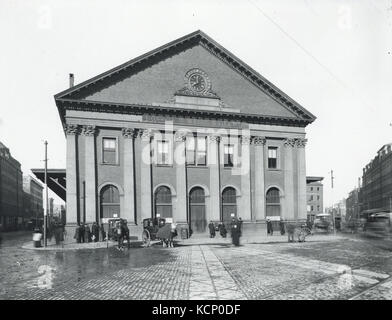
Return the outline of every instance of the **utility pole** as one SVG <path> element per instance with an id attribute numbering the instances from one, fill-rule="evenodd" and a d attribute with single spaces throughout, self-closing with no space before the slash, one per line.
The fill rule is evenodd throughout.
<path id="1" fill-rule="evenodd" d="M 334 235 L 336 235 L 335 217 L 335 210 L 333 201 L 333 197 L 332 198 L 332 213 L 333 225 Z M 330 171 L 331 177 L 331 190 L 332 196 L 333 194 L 334 181 L 333 170 Z"/>
<path id="2" fill-rule="evenodd" d="M 48 162 L 47 155 L 47 147 L 48 143 L 45 139 L 44 145 L 45 144 L 45 186 L 45 197 L 44 220 L 44 247 L 47 247 L 47 222 L 48 204 L 48 196 L 47 177 L 47 160 Z"/>

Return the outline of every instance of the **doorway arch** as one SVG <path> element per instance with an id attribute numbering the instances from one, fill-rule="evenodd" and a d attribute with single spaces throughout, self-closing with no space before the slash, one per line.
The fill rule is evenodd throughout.
<path id="1" fill-rule="evenodd" d="M 173 217 L 172 208 L 172 194 L 170 189 L 168 186 L 162 185 L 157 188 L 154 194 L 154 198 L 155 216 L 159 213 L 161 218 L 171 218 Z"/>
<path id="2" fill-rule="evenodd" d="M 237 192 L 235 188 L 233 187 L 227 187 L 223 189 L 222 194 L 222 221 L 226 224 L 224 225 L 230 224 L 232 218 L 231 216 L 232 212 L 236 218 L 237 216 Z"/>
<path id="3" fill-rule="evenodd" d="M 203 188 L 198 186 L 194 187 L 190 190 L 189 197 L 189 221 L 190 227 L 193 232 L 205 232 L 207 224 L 206 215 L 205 192 Z"/>
<path id="4" fill-rule="evenodd" d="M 103 186 L 100 192 L 100 218 L 111 218 L 120 217 L 120 196 L 119 191 L 117 187 L 111 184 L 110 184 Z"/>

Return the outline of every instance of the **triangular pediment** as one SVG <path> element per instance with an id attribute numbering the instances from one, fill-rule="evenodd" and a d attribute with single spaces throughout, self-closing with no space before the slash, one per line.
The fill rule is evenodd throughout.
<path id="1" fill-rule="evenodd" d="M 304 123 L 311 123 L 316 119 L 313 115 L 255 71 L 217 43 L 201 31 L 197 31 L 167 44 L 84 82 L 60 93 L 55 96 L 56 102 L 67 101 L 78 101 L 111 104 L 150 106 L 179 107 L 176 103 L 177 96 L 194 96 L 200 100 L 204 98 L 208 101 L 220 100 L 215 106 L 220 110 L 248 115 L 298 120 Z M 193 87 L 190 77 L 193 70 L 199 73 L 204 83 L 200 84 L 201 88 Z M 195 90 L 200 89 L 201 93 Z"/>

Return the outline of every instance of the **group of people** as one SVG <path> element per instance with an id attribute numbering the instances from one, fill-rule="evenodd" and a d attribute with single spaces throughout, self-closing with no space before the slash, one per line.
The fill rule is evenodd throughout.
<path id="1" fill-rule="evenodd" d="M 233 217 L 230 223 L 230 233 L 232 238 L 232 242 L 235 246 L 239 246 L 240 244 L 240 238 L 242 235 L 242 224 L 243 222 L 241 218 L 236 219 L 238 218 Z M 225 224 L 221 221 L 218 226 L 217 228 L 215 224 L 212 220 L 211 220 L 208 226 L 210 235 L 210 238 L 214 238 L 216 235 L 216 231 L 218 230 L 220 234 L 223 238 L 226 238 L 227 234 L 227 230 Z"/>
<path id="2" fill-rule="evenodd" d="M 75 238 L 77 243 L 96 242 L 100 241 L 100 234 L 102 242 L 105 238 L 105 233 L 103 225 L 100 226 L 95 222 L 94 221 L 91 227 L 91 231 L 89 225 L 85 223 L 78 223 L 77 227 L 76 227 L 75 231 L 74 240 Z"/>
<path id="3" fill-rule="evenodd" d="M 208 225 L 210 236 L 210 238 L 215 238 L 216 234 L 216 231 L 218 231 L 220 235 L 224 238 L 226 238 L 227 234 L 227 230 L 225 224 L 222 222 L 219 223 L 217 227 L 213 221 L 210 221 L 209 225 Z"/>
<path id="4" fill-rule="evenodd" d="M 286 233 L 285 223 L 282 218 L 280 218 L 279 225 L 280 234 L 283 235 Z M 267 219 L 267 235 L 273 235 L 273 225 L 271 220 L 269 219 Z"/>

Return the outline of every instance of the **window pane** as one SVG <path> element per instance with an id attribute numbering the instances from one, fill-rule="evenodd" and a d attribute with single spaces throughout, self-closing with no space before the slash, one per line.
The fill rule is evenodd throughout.
<path id="1" fill-rule="evenodd" d="M 116 148 L 116 139 L 112 138 L 104 138 L 103 141 L 103 145 L 104 149 L 110 149 L 115 150 Z"/>
<path id="2" fill-rule="evenodd" d="M 187 164 L 192 165 L 196 164 L 195 163 L 195 154 L 194 150 L 190 149 L 192 150 L 187 150 L 186 153 L 186 158 Z"/>
<path id="3" fill-rule="evenodd" d="M 169 162 L 169 142 L 167 141 L 157 141 L 157 146 L 158 152 L 157 156 L 158 164 L 168 164 Z"/>
<path id="4" fill-rule="evenodd" d="M 206 151 L 206 138 L 204 137 L 199 137 L 197 141 L 198 152 Z"/>
<path id="5" fill-rule="evenodd" d="M 202 165 L 202 166 L 206 165 L 206 153 L 204 152 L 200 152 L 199 154 L 198 152 L 197 159 L 197 165 Z"/>

